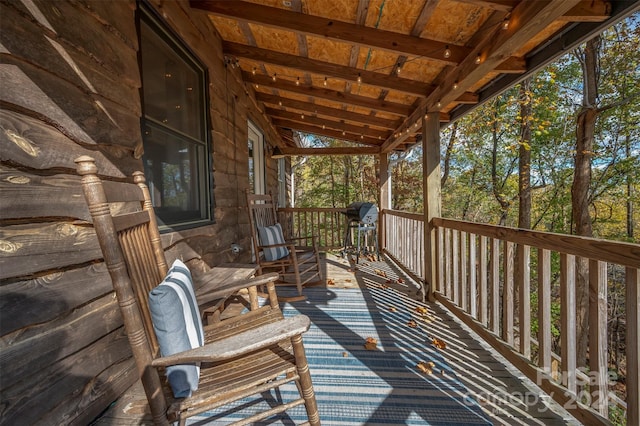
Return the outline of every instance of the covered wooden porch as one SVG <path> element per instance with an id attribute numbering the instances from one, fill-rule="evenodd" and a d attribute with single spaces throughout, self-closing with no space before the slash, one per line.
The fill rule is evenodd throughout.
<path id="1" fill-rule="evenodd" d="M 580 424 L 572 416 L 546 395 L 468 327 L 454 316 L 440 303 L 421 303 L 420 285 L 386 254 L 379 259 L 363 257 L 357 265 L 353 258 L 332 250 L 324 253 L 323 266 L 328 285 L 306 288 L 307 301 L 281 304 L 286 316 L 301 312 L 313 319 L 311 330 L 304 336 L 307 353 L 323 425 L 380 424 L 444 424 L 553 425 Z M 94 425 L 152 424 L 142 387 L 138 383 L 125 393 Z M 192 419 L 189 424 L 225 424 L 238 419 L 239 412 L 251 410 L 253 400 L 247 400 L 245 406 L 235 406 L 236 411 L 205 413 Z M 304 410 L 294 410 L 269 424 L 288 424 L 304 419 Z M 377 340 L 375 349 L 368 350 L 363 346 L 369 336 Z M 227 312 L 232 315 L 241 305 L 231 305 Z M 293 390 L 284 387 L 280 390 L 285 395 Z M 281 288 L 280 292 L 287 294 L 288 288 Z"/>

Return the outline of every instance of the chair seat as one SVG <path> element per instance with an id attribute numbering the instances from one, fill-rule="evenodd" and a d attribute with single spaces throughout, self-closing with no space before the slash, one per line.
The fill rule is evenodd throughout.
<path id="1" fill-rule="evenodd" d="M 191 397 L 177 400 L 172 397 L 172 393 L 168 386 L 164 387 L 170 402 L 169 415 L 177 420 L 182 412 L 189 416 L 214 409 L 224 405 L 229 402 L 230 393 L 235 400 L 269 390 L 279 386 L 284 383 L 299 379 L 291 346 L 276 345 L 255 352 L 250 355 L 237 358 L 214 364 L 201 364 L 201 375 L 198 389 Z M 300 403 L 304 402 L 300 399 Z"/>

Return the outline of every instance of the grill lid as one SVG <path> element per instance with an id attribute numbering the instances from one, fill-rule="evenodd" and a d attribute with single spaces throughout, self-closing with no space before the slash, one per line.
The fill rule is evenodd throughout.
<path id="1" fill-rule="evenodd" d="M 372 203 L 366 202 L 354 202 L 348 206 L 345 213 L 348 218 L 353 221 L 357 221 L 361 222 L 365 224 L 373 224 L 377 222 L 378 214 L 378 209 L 376 205 Z"/>

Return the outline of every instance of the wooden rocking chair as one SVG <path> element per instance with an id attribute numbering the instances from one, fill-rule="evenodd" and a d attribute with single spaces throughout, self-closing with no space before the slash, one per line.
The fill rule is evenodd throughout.
<path id="1" fill-rule="evenodd" d="M 247 191 L 247 201 L 251 227 L 253 247 L 259 274 L 277 271 L 280 277 L 276 284 L 283 285 L 296 286 L 298 291 L 298 297 L 282 298 L 281 300 L 291 301 L 304 300 L 303 287 L 314 285 L 324 284 L 321 268 L 319 252 L 315 236 L 312 236 L 312 247 L 305 247 L 294 243 L 304 238 L 284 237 L 283 228 L 278 222 L 276 209 L 271 195 L 252 194 Z"/>
<path id="2" fill-rule="evenodd" d="M 76 159 L 78 173 L 82 176 L 82 185 L 93 223 L 115 290 L 129 340 L 154 422 L 164 425 L 174 422 L 184 425 L 188 417 L 224 406 L 235 401 L 275 389 L 288 382 L 295 382 L 300 395 L 297 399 L 249 416 L 236 424 L 249 424 L 304 404 L 310 426 L 320 424 L 315 397 L 301 336 L 308 330 L 310 323 L 308 317 L 301 315 L 285 319 L 279 307 L 274 284 L 278 274 L 271 274 L 241 282 L 226 284 L 207 293 L 207 301 L 227 296 L 241 288 L 249 288 L 251 311 L 204 327 L 204 346 L 162 357 L 150 312 L 149 293 L 161 283 L 167 273 L 167 265 L 144 176 L 140 171 L 134 174 L 135 185 L 103 181 L 98 177 L 94 159 L 84 156 Z M 175 398 L 166 376 L 168 367 L 185 364 L 200 364 L 200 376 L 197 388 L 187 397 Z M 266 286 L 269 293 L 269 304 L 258 307 L 256 285 Z M 132 205 L 132 201 L 136 207 L 133 212 L 112 213 L 123 206 Z"/>

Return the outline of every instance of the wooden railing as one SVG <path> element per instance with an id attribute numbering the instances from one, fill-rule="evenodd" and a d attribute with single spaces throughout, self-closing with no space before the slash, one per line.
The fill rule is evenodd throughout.
<path id="1" fill-rule="evenodd" d="M 539 386 L 585 424 L 606 424 L 610 404 L 626 409 L 627 425 L 639 425 L 638 388 L 639 378 L 638 340 L 640 296 L 640 245 L 518 229 L 437 218 L 432 223 L 437 228 L 436 248 L 437 298 Z M 615 377 L 609 374 L 607 336 L 608 314 L 607 309 L 608 263 L 624 270 L 626 290 L 626 403 L 617 398 L 610 387 L 615 384 Z M 589 300 L 588 324 L 589 336 L 588 350 L 589 358 L 588 372 L 578 370 L 576 361 L 578 328 L 576 306 L 576 262 L 586 263 L 588 272 Z M 560 307 L 560 355 L 552 350 L 552 301 L 559 298 Z M 531 301 L 532 284 L 536 287 L 538 336 L 532 336 Z"/>
<path id="2" fill-rule="evenodd" d="M 391 210 L 383 210 L 381 218 L 383 237 L 383 251 L 392 257 L 395 262 L 403 266 L 406 272 L 410 273 L 415 280 L 424 281 L 425 277 L 424 268 L 424 241 L 423 237 L 424 229 L 424 215 Z"/>
<path id="3" fill-rule="evenodd" d="M 311 245 L 313 234 L 318 239 L 317 243 L 321 250 L 339 249 L 343 247 L 343 242 L 347 219 L 344 213 L 347 209 L 341 208 L 278 208 L 279 221 L 283 225 L 285 234 L 294 237 L 304 238 L 304 244 Z"/>

